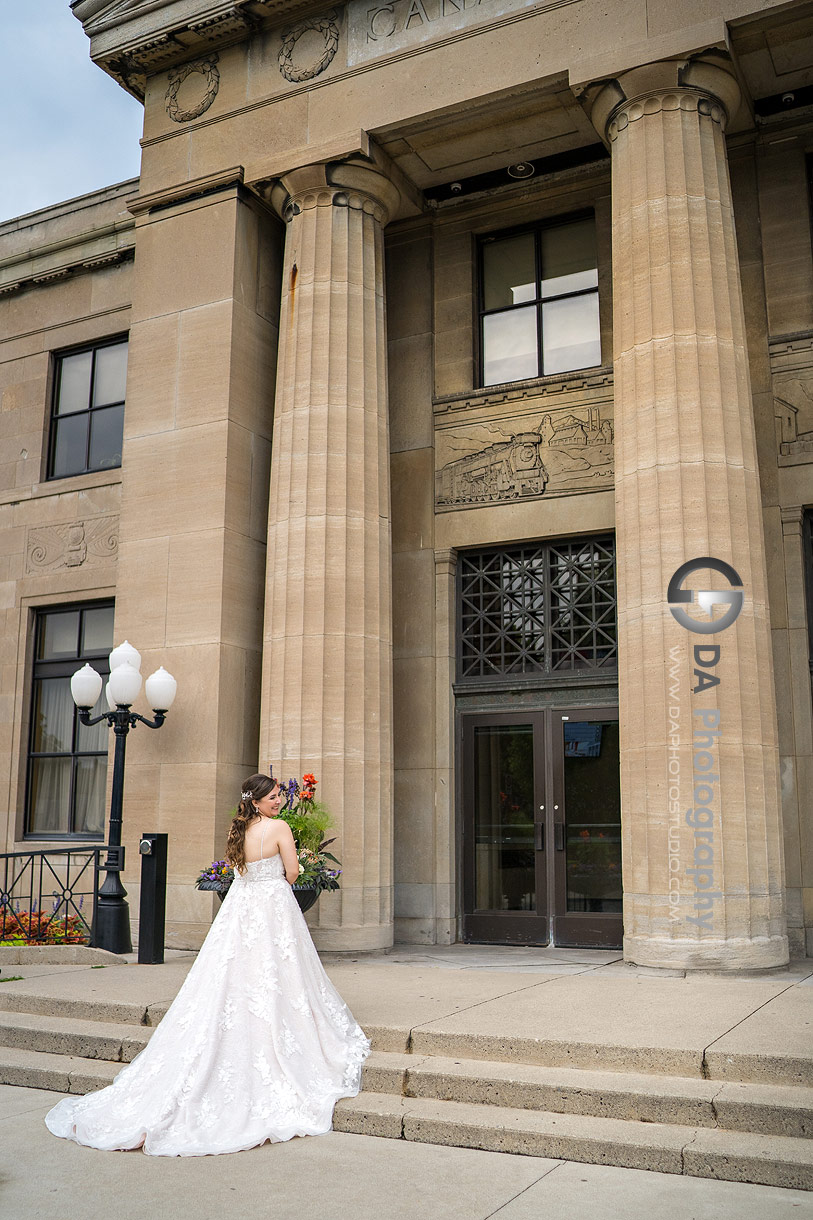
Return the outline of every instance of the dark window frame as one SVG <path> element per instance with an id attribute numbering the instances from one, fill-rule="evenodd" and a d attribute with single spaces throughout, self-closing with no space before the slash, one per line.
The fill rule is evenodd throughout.
<path id="1" fill-rule="evenodd" d="M 570 684 L 579 679 L 617 679 L 617 588 L 614 533 L 604 533 L 496 545 L 458 551 L 456 585 L 456 691 L 462 693 L 466 687 L 507 686 L 517 687 L 542 682 L 546 685 Z M 591 594 L 592 616 L 585 617 L 585 604 L 568 598 L 567 584 L 554 580 L 552 562 L 555 555 L 567 565 L 567 551 L 574 553 L 589 547 L 602 547 L 612 552 L 611 619 L 597 615 L 596 578 L 586 576 L 586 585 Z M 521 568 L 537 563 L 539 570 L 536 594 L 521 587 L 499 605 L 479 610 L 472 604 L 478 595 L 465 588 L 468 574 L 476 580 L 478 572 L 485 573 L 487 564 L 501 558 Z M 541 638 L 541 661 L 526 662 L 533 652 L 520 640 L 503 607 L 514 600 L 513 619 L 536 620 Z M 598 663 L 568 664 L 568 653 L 574 660 L 580 651 L 597 653 L 604 646 L 608 654 Z M 487 633 L 480 632 L 480 640 L 491 636 L 494 651 L 489 659 L 487 648 L 472 638 L 472 629 L 480 620 L 486 623 Z M 499 666 L 493 659 L 497 648 L 504 663 L 506 654 L 512 652 L 517 664 Z M 534 596 L 541 597 L 541 606 L 533 603 Z"/>
<path id="2" fill-rule="evenodd" d="M 121 463 L 117 466 L 93 467 L 89 466 L 91 433 L 90 418 L 94 412 L 116 407 L 125 407 L 126 397 L 116 401 L 92 406 L 96 368 L 96 356 L 99 351 L 127 341 L 129 355 L 129 331 L 112 336 L 52 352 L 52 363 L 50 383 L 50 402 L 48 448 L 45 481 L 52 481 L 121 468 Z M 73 416 L 85 415 L 88 421 L 85 444 L 85 464 L 83 469 L 58 474 L 54 473 L 58 421 L 67 417 L 58 413 L 62 361 L 67 358 L 85 353 L 92 353 L 91 373 L 88 395 L 88 405 L 85 410 L 69 413 Z"/>
<path id="3" fill-rule="evenodd" d="M 103 652 L 82 651 L 78 648 L 76 657 L 53 660 L 38 660 L 39 645 L 46 615 L 80 611 L 79 638 L 81 642 L 83 622 L 82 613 L 89 610 L 114 609 L 114 599 L 107 598 L 98 600 L 67 603 L 36 607 L 33 635 L 34 645 L 29 697 L 30 710 L 26 759 L 26 778 L 23 839 L 29 841 L 73 841 L 104 842 L 105 831 L 95 834 L 74 830 L 76 811 L 76 759 L 108 757 L 108 751 L 77 751 L 78 712 L 73 708 L 71 752 L 34 751 L 37 699 L 36 684 L 43 679 L 69 677 L 86 662 L 90 662 L 106 682 L 109 675 L 109 648 Z M 71 758 L 71 775 L 69 799 L 69 830 L 65 832 L 34 831 L 30 830 L 33 764 L 36 759 L 50 757 Z"/>
<path id="4" fill-rule="evenodd" d="M 477 388 L 487 390 L 501 384 L 512 385 L 535 381 L 547 376 L 561 376 L 581 371 L 577 369 L 549 374 L 543 370 L 543 343 L 542 322 L 543 304 L 580 296 L 595 295 L 600 306 L 599 285 L 545 297 L 541 295 L 542 272 L 541 233 L 550 230 L 588 219 L 596 220 L 595 208 L 584 208 L 579 210 L 508 228 L 476 234 L 476 288 L 475 305 Z M 533 377 L 486 385 L 484 362 L 484 319 L 489 316 L 532 307 L 536 309 L 537 364 L 538 372 Z M 508 306 L 485 309 L 484 249 L 489 243 L 523 235 L 527 233 L 534 234 L 535 294 L 533 299 Z M 603 359 L 601 325 L 599 327 L 600 363 L 583 368 L 599 368 Z M 598 252 L 596 258 L 597 279 L 601 281 Z"/>

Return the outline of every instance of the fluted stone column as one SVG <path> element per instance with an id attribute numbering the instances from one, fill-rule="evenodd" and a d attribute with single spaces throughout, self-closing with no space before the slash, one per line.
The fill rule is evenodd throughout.
<path id="1" fill-rule="evenodd" d="M 342 861 L 341 890 L 321 897 L 311 925 L 320 948 L 371 949 L 392 944 L 392 691 L 390 496 L 382 229 L 399 198 L 388 178 L 368 165 L 344 163 L 309 167 L 286 175 L 273 198 L 285 221 L 286 233 L 270 496 L 260 760 L 282 778 L 314 772 L 320 782 L 319 793 L 334 817 L 337 840 L 332 849 Z"/>
<path id="2" fill-rule="evenodd" d="M 612 159 L 615 423 L 625 959 L 644 965 L 720 969 L 778 966 L 788 961 L 775 706 L 767 604 L 765 555 L 738 259 L 724 134 L 727 117 L 738 107 L 739 91 L 722 55 L 707 54 L 696 59 L 647 65 L 603 86 L 593 99 L 592 119 L 610 143 Z M 744 606 L 734 625 L 712 634 L 697 634 L 676 622 L 666 602 L 670 578 L 685 561 L 711 556 L 732 566 L 743 582 Z M 687 577 L 686 589 L 731 589 L 721 574 L 705 570 Z M 708 622 L 696 599 L 689 617 Z"/>

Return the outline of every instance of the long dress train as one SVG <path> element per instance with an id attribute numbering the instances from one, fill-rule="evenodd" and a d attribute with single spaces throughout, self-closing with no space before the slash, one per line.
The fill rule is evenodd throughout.
<path id="1" fill-rule="evenodd" d="M 278 854 L 248 864 L 246 874 L 237 874 L 177 996 L 143 1050 L 116 1077 L 111 1086 L 84 1096 L 62 1098 L 44 1118 L 52 1134 L 104 1150 L 143 1148 L 148 1155 L 189 1156 L 232 1152 L 330 1130 L 336 1099 L 357 1095 L 370 1043 L 324 971 Z"/>

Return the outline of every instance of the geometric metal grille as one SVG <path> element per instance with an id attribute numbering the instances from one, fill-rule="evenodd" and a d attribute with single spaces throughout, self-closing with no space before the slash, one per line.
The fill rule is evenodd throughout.
<path id="1" fill-rule="evenodd" d="M 553 670 L 568 670 L 617 666 L 617 637 L 614 538 L 599 540 L 576 539 L 549 547 L 551 665 Z"/>
<path id="2" fill-rule="evenodd" d="M 458 572 L 460 649 L 459 678 L 499 677 L 511 674 L 548 674 L 601 669 L 607 671 L 617 667 L 616 601 L 614 537 L 520 545 L 478 552 L 460 552 Z"/>

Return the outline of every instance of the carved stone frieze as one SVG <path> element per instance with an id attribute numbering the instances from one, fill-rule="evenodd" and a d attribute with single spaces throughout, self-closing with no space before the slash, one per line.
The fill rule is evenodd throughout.
<path id="1" fill-rule="evenodd" d="M 118 557 L 118 516 L 104 516 L 85 521 L 78 521 L 49 526 L 32 527 L 28 532 L 26 543 L 26 571 L 31 574 L 47 572 L 62 568 L 74 568 L 86 564 L 91 565 Z"/>
<path id="2" fill-rule="evenodd" d="M 593 378 L 597 382 L 588 393 L 578 383 L 539 387 L 540 392 L 505 391 L 495 394 L 472 395 L 453 404 L 445 402 L 446 417 L 436 418 L 435 437 L 436 471 L 435 505 L 440 511 L 611 488 L 613 484 L 613 404 L 610 378 Z"/>
<path id="3" fill-rule="evenodd" d="M 771 340 L 770 355 L 773 386 L 777 444 L 777 461 L 780 466 L 805 464 L 813 462 L 813 334 L 805 333 Z"/>

